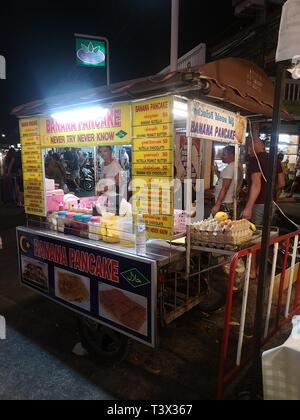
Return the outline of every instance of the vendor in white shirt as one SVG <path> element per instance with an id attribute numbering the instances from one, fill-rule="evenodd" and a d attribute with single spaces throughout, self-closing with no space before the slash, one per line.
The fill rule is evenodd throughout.
<path id="1" fill-rule="evenodd" d="M 113 155 L 113 150 L 111 146 L 104 146 L 100 148 L 100 154 L 103 161 L 102 165 L 101 178 L 97 185 L 97 193 L 104 193 L 114 189 L 118 193 L 120 185 L 122 174 L 122 169 L 119 163 Z"/>
<path id="2" fill-rule="evenodd" d="M 223 149 L 221 158 L 224 164 L 227 164 L 226 168 L 222 171 L 218 173 L 219 180 L 215 188 L 215 205 L 212 209 L 212 214 L 214 215 L 220 211 L 221 211 L 223 206 L 224 206 L 230 210 L 232 210 L 234 202 L 235 192 L 235 184 L 234 180 L 235 172 L 235 146 L 228 146 Z"/>

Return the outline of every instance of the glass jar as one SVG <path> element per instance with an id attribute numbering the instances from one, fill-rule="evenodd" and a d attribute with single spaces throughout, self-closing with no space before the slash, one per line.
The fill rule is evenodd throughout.
<path id="1" fill-rule="evenodd" d="M 56 211 L 48 216 L 47 220 L 49 227 L 50 230 L 55 231 L 57 232 L 58 228 L 58 214 Z"/>

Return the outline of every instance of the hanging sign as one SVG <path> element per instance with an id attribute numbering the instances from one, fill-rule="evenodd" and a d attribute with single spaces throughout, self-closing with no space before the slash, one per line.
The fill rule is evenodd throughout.
<path id="1" fill-rule="evenodd" d="M 237 144 L 245 144 L 246 140 L 247 119 L 237 114 L 211 105 L 197 101 L 192 101 L 192 110 L 190 132 L 190 137 L 222 142 L 220 143 Z"/>

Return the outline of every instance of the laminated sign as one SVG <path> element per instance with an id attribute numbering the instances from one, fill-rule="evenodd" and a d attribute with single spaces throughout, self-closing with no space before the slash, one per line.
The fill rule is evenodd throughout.
<path id="1" fill-rule="evenodd" d="M 173 109 L 173 98 L 167 96 L 149 100 L 136 102 L 132 105 L 133 115 L 133 163 L 132 168 L 134 188 L 133 209 L 134 214 L 143 213 L 147 228 L 147 236 L 152 237 L 166 239 L 172 238 L 173 234 L 173 215 L 174 211 L 173 194 L 173 190 L 170 186 L 174 175 L 174 132 Z"/>
<path id="2" fill-rule="evenodd" d="M 245 144 L 246 139 L 247 119 L 238 114 L 204 103 L 197 101 L 193 101 L 190 131 L 191 137 L 231 144 L 236 144 L 241 145 Z"/>

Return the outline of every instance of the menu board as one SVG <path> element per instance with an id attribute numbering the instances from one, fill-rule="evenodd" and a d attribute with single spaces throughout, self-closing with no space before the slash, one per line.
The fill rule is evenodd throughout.
<path id="1" fill-rule="evenodd" d="M 134 214 L 142 213 L 146 222 L 148 236 L 157 238 L 168 239 L 172 238 L 173 234 L 173 218 L 174 210 L 172 182 L 174 174 L 174 159 L 173 140 L 174 136 L 173 113 L 173 97 L 163 97 L 150 100 L 133 103 L 133 163 L 132 167 L 133 179 L 136 184 L 144 185 L 144 187 L 134 189 L 133 202 L 133 206 Z"/>
<path id="2" fill-rule="evenodd" d="M 41 216 L 46 216 L 45 201 L 45 193 L 43 172 L 43 164 L 41 144 L 39 133 L 39 119 L 32 119 L 26 119 L 20 120 L 20 130 L 22 149 L 22 161 L 24 185 L 24 194 L 25 210 L 26 214 Z"/>
<path id="3" fill-rule="evenodd" d="M 42 147 L 46 148 L 83 147 L 90 147 L 102 145 L 120 145 L 131 144 L 131 109 L 130 104 L 116 104 L 108 108 L 90 111 L 90 113 L 82 111 L 82 113 L 71 112 L 59 114 L 41 119 L 41 137 Z"/>

